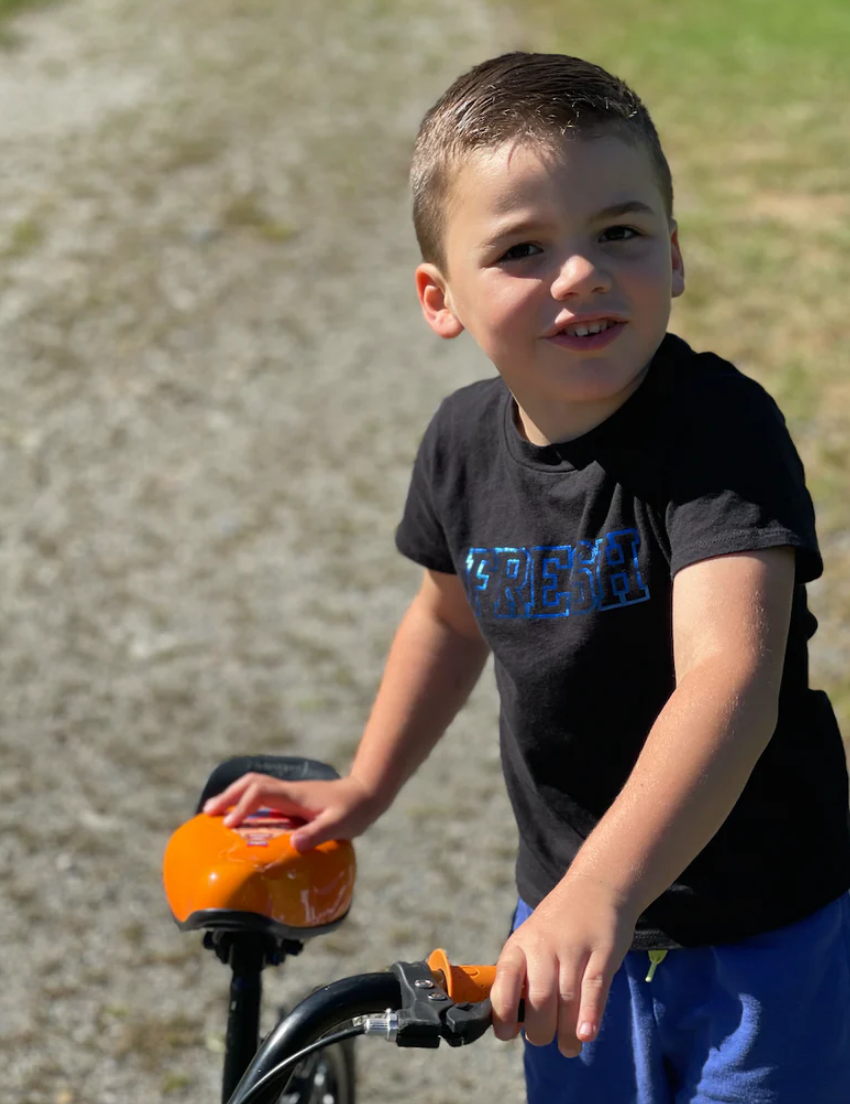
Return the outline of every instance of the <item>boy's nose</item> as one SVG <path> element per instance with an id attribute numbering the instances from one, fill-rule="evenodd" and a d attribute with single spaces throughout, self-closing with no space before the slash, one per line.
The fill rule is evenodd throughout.
<path id="1" fill-rule="evenodd" d="M 565 259 L 554 279 L 551 288 L 552 296 L 559 300 L 575 296 L 584 296 L 607 291 L 611 288 L 611 278 L 591 257 L 576 253 Z"/>

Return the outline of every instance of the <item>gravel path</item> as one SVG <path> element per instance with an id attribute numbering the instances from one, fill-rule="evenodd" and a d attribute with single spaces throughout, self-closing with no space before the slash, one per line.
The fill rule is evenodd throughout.
<path id="1" fill-rule="evenodd" d="M 5 1072 L 2 1104 L 123 1104 L 217 1100 L 228 972 L 171 922 L 159 882 L 166 837 L 189 812 L 208 770 L 229 754 L 252 750 L 310 754 L 345 768 L 361 730 L 391 633 L 416 583 L 417 571 L 395 554 L 392 539 L 416 442 L 441 394 L 490 370 L 468 343 L 441 345 L 419 319 L 410 276 L 416 259 L 405 182 L 409 144 L 423 110 L 461 68 L 508 45 L 509 30 L 482 1 L 336 0 L 72 0 L 18 22 L 19 46 L 0 56 L 0 604 L 2 773 L 0 777 L 0 1038 Z M 267 974 L 268 1005 L 316 983 L 446 947 L 456 960 L 494 959 L 511 913 L 515 836 L 500 780 L 490 679 L 394 808 L 359 845 L 358 893 L 351 920 L 292 963 L 285 978 Z M 517 1050 L 488 1039 L 466 1052 L 402 1052 L 365 1040 L 360 1047 L 363 1101 L 483 1102 L 521 1097 Z"/>

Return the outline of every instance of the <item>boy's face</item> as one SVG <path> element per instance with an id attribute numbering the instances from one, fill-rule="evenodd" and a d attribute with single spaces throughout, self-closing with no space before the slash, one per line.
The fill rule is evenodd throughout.
<path id="1" fill-rule="evenodd" d="M 446 210 L 445 272 L 428 263 L 417 268 L 417 286 L 425 317 L 438 335 L 452 337 L 467 329 L 499 371 L 515 397 L 527 437 L 539 443 L 576 436 L 608 417 L 638 386 L 667 329 L 672 301 L 685 287 L 675 225 L 669 221 L 648 153 L 613 136 L 566 141 L 556 155 L 531 144 L 511 144 L 474 154 L 459 168 Z"/>

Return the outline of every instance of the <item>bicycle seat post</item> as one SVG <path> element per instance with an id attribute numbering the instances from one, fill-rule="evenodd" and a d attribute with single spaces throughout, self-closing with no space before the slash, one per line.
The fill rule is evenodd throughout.
<path id="1" fill-rule="evenodd" d="M 227 1103 L 255 1053 L 259 1042 L 260 1012 L 262 993 L 262 970 L 266 962 L 265 940 L 250 932 L 232 933 L 228 941 L 227 960 L 232 970 L 225 1047 L 222 1093 L 223 1104 Z"/>

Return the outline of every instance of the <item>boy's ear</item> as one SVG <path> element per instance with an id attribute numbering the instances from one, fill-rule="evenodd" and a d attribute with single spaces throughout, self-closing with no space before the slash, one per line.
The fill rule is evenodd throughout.
<path id="1" fill-rule="evenodd" d="M 678 226 L 674 219 L 671 223 L 672 292 L 672 298 L 680 297 L 685 289 L 685 274 L 684 263 L 678 239 Z"/>
<path id="2" fill-rule="evenodd" d="M 454 338 L 464 331 L 464 326 L 455 313 L 446 279 L 437 267 L 430 263 L 422 263 L 417 268 L 415 274 L 417 293 L 426 322 L 437 335 L 446 339 Z"/>

